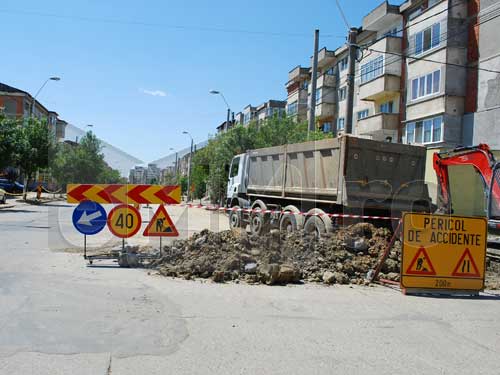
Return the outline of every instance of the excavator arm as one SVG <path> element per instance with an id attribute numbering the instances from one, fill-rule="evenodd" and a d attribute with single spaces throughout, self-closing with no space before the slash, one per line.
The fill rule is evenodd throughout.
<path id="1" fill-rule="evenodd" d="M 440 190 L 438 206 L 440 210 L 448 213 L 452 213 L 449 179 L 449 174 L 448 167 L 459 165 L 470 165 L 474 167 L 483 180 L 485 192 L 488 197 L 488 217 L 490 221 L 490 229 L 500 229 L 500 217 L 498 216 L 500 211 L 500 166 L 491 151 L 488 145 L 484 144 L 471 147 L 460 147 L 453 150 L 434 154 L 433 161 L 433 166 L 436 173 Z"/>

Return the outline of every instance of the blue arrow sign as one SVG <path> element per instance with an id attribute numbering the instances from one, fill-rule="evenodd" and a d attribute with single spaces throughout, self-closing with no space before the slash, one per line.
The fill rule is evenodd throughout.
<path id="1" fill-rule="evenodd" d="M 107 219 L 107 215 L 105 210 L 102 205 L 92 201 L 83 201 L 77 206 L 73 212 L 72 218 L 73 224 L 78 231 L 83 234 L 88 235 L 94 235 L 98 233 L 105 227 Z"/>

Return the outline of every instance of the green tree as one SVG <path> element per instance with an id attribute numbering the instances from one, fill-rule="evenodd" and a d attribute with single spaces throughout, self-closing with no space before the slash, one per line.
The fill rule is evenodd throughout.
<path id="1" fill-rule="evenodd" d="M 78 145 L 62 143 L 58 147 L 50 166 L 51 172 L 55 179 L 63 186 L 69 183 L 123 183 L 124 180 L 118 171 L 109 167 L 104 160 L 104 156 L 102 152 L 102 145 L 98 138 L 90 131 L 82 137 Z"/>
<path id="2" fill-rule="evenodd" d="M 319 131 L 313 132 L 307 132 L 307 123 L 297 123 L 294 119 L 274 117 L 262 123 L 252 122 L 247 127 L 238 126 L 209 140 L 207 146 L 196 153 L 193 159 L 193 181 L 199 181 L 195 186 L 203 186 L 203 181 L 207 187 L 211 200 L 218 202 L 225 196 L 228 177 L 228 167 L 233 157 L 238 154 L 244 153 L 248 150 L 253 149 L 302 142 L 309 140 L 318 140 L 330 136 Z"/>
<path id="3" fill-rule="evenodd" d="M 27 191 L 27 185 L 30 178 L 32 178 L 35 172 L 40 169 L 47 168 L 49 164 L 49 155 L 52 153 L 55 146 L 53 136 L 50 132 L 47 123 L 34 118 L 31 118 L 24 121 L 24 123 L 20 128 L 19 150 L 17 163 L 24 177 L 24 184 L 23 199 L 26 199 Z"/>
<path id="4" fill-rule="evenodd" d="M 7 117 L 0 113 L 0 171 L 10 166 L 14 166 L 20 158 L 21 146 L 21 127 L 22 123 L 20 120 Z"/>

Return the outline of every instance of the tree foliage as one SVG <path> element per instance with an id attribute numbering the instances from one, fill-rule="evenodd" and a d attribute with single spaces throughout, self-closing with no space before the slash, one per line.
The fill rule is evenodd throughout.
<path id="1" fill-rule="evenodd" d="M 104 156 L 102 152 L 102 145 L 98 138 L 91 132 L 88 132 L 81 140 L 78 145 L 63 143 L 59 144 L 53 160 L 52 161 L 50 167 L 53 177 L 62 185 L 66 185 L 69 183 L 119 183 L 123 182 L 119 172 L 109 167 L 104 160 Z"/>
<path id="2" fill-rule="evenodd" d="M 314 140 L 323 139 L 329 135 L 318 131 L 308 133 L 306 123 L 298 123 L 292 119 L 274 117 L 260 124 L 253 122 L 246 127 L 242 126 L 237 126 L 224 133 L 219 134 L 209 141 L 207 146 L 197 152 L 193 159 L 193 167 L 192 180 L 195 185 L 194 198 L 200 198 L 208 190 L 211 200 L 219 202 L 226 192 L 228 176 L 228 167 L 233 157 L 238 154 L 244 153 L 248 150 Z"/>
<path id="3" fill-rule="evenodd" d="M 0 114 L 0 170 L 4 170 L 6 168 L 15 164 L 20 159 L 21 145 L 20 146 L 21 138 L 21 128 L 22 122 L 17 119 L 5 117 L 4 115 Z"/>

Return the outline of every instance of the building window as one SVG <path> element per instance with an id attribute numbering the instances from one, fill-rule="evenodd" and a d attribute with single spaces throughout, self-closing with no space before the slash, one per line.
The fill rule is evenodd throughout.
<path id="1" fill-rule="evenodd" d="M 418 77 L 412 80 L 411 88 L 412 92 L 411 100 L 415 100 L 427 96 L 438 93 L 440 90 L 440 69 L 424 76 Z"/>
<path id="2" fill-rule="evenodd" d="M 344 130 L 345 126 L 345 118 L 341 117 L 343 118 L 338 118 L 337 121 L 337 131 L 341 131 Z"/>
<path id="3" fill-rule="evenodd" d="M 380 113 L 393 113 L 393 101 L 387 101 L 389 102 L 381 103 L 379 109 Z"/>
<path id="4" fill-rule="evenodd" d="M 370 110 L 367 109 L 357 112 L 357 119 L 360 120 L 369 116 L 369 111 Z"/>
<path id="5" fill-rule="evenodd" d="M 320 103 L 322 99 L 322 89 L 320 88 L 318 89 L 316 89 L 316 93 L 315 97 L 316 103 Z"/>
<path id="6" fill-rule="evenodd" d="M 345 100 L 346 99 L 347 89 L 345 86 L 338 90 L 338 100 L 341 101 Z"/>
<path id="7" fill-rule="evenodd" d="M 332 131 L 332 123 L 330 122 L 324 122 L 322 126 L 322 130 L 324 133 L 328 133 Z"/>
<path id="8" fill-rule="evenodd" d="M 361 83 L 363 83 L 371 80 L 382 75 L 384 72 L 384 57 L 385 56 L 381 55 L 376 58 L 366 63 L 361 66 Z"/>
<path id="9" fill-rule="evenodd" d="M 245 125 L 249 123 L 251 119 L 251 113 L 249 112 L 247 113 L 245 113 L 244 116 L 244 123 Z"/>
<path id="10" fill-rule="evenodd" d="M 302 84 L 301 88 L 305 90 L 309 89 L 308 88 L 309 82 L 306 80 L 302 82 Z"/>
<path id="11" fill-rule="evenodd" d="M 331 76 L 335 75 L 335 72 L 334 67 L 332 67 L 328 69 L 325 73 L 326 75 L 330 75 Z"/>
<path id="12" fill-rule="evenodd" d="M 343 71 L 347 69 L 348 67 L 348 57 L 344 57 L 344 58 L 340 60 L 338 64 L 339 68 L 339 71 Z"/>
<path id="13" fill-rule="evenodd" d="M 297 101 L 296 101 L 289 104 L 288 103 L 287 111 L 288 115 L 295 115 L 297 113 L 298 109 L 298 105 Z"/>
<path id="14" fill-rule="evenodd" d="M 411 144 L 415 143 L 422 144 L 427 144 L 439 142 L 442 142 L 443 138 L 443 131 L 442 133 L 443 125 L 443 116 L 436 116 L 438 117 L 429 118 L 422 120 L 414 122 L 407 123 L 406 126 L 403 137 L 403 143 Z"/>
<path id="15" fill-rule="evenodd" d="M 418 55 L 431 49 L 432 48 L 439 46 L 440 42 L 440 23 L 437 23 L 422 31 L 415 34 L 415 55 Z"/>

